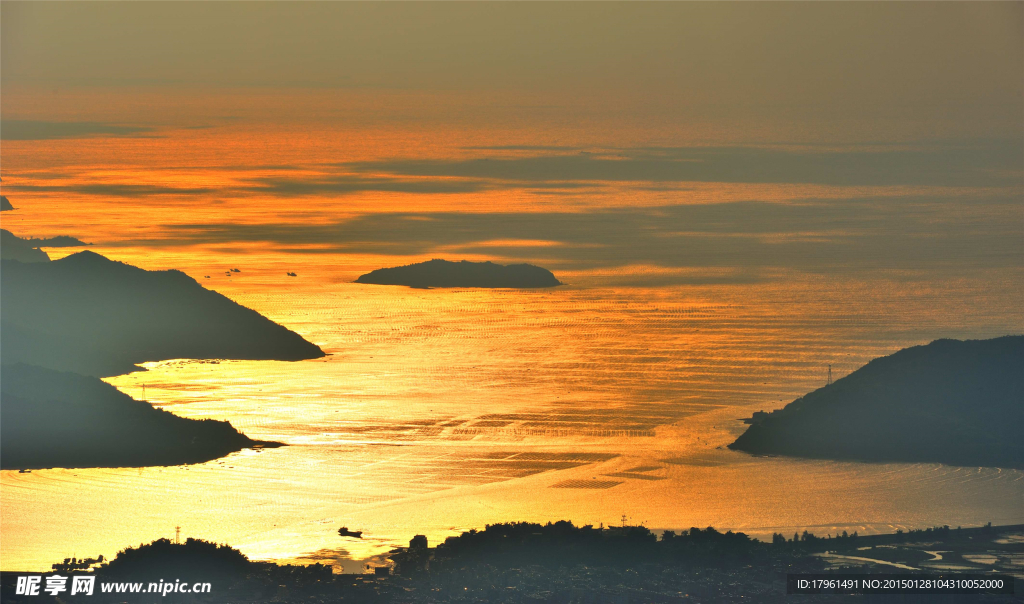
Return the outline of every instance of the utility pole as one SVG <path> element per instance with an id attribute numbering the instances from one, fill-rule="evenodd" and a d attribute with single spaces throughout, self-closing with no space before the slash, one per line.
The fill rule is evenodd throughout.
<path id="1" fill-rule="evenodd" d="M 180 526 L 176 526 L 175 528 L 176 532 L 175 539 L 175 544 L 179 544 L 180 542 L 180 531 L 181 527 Z"/>
<path id="2" fill-rule="evenodd" d="M 833 383 L 831 365 L 830 363 L 828 366 L 827 385 L 831 385 Z"/>

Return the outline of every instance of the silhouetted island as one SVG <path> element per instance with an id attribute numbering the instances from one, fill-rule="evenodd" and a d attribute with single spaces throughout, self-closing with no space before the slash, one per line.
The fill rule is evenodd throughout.
<path id="1" fill-rule="evenodd" d="M 9 211 L 15 209 L 6 196 L 0 195 L 0 211 Z"/>
<path id="2" fill-rule="evenodd" d="M 924 346 L 916 346 L 872 361 L 860 369 L 830 385 L 817 390 L 757 420 L 729 448 L 757 454 L 774 454 L 800 457 L 881 462 L 934 462 L 952 465 L 1024 468 L 1024 440 L 1020 434 L 1024 421 L 1024 336 L 1009 336 L 988 340 L 938 340 Z"/>
<path id="3" fill-rule="evenodd" d="M 134 399 L 96 378 L 21 364 L 3 364 L 0 368 L 0 396 L 3 414 L 0 424 L 0 461 L 3 469 L 103 467 L 134 467 L 204 462 L 244 448 L 279 445 L 275 443 L 255 441 L 238 432 L 226 421 L 186 419 Z"/>
<path id="4" fill-rule="evenodd" d="M 387 285 L 401 285 L 417 288 L 543 288 L 562 285 L 551 272 L 546 269 L 528 264 L 501 265 L 490 262 L 473 262 L 467 261 L 455 262 L 439 259 L 434 259 L 429 261 L 405 266 L 378 269 L 357 278 L 355 283 Z"/>
<path id="5" fill-rule="evenodd" d="M 205 289 L 189 276 L 177 270 L 148 271 L 109 259 L 87 250 L 52 262 L 26 263 L 4 259 L 0 273 L 0 303 L 3 309 L 0 336 L 4 363 L 23 363 L 101 377 L 134 371 L 137 363 L 177 358 L 271 360 L 298 360 L 324 357 L 324 352 L 301 336 L 216 292 Z"/>

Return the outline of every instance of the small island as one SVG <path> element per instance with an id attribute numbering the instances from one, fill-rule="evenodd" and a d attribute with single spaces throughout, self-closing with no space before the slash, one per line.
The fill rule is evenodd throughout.
<path id="1" fill-rule="evenodd" d="M 994 339 L 962 341 L 945 339 L 899 351 L 892 355 L 876 359 L 846 377 L 794 401 L 782 409 L 753 418 L 750 427 L 729 448 L 756 454 L 876 462 L 928 462 L 959 466 L 986 466 L 1023 469 L 1024 465 L 1024 443 L 1019 430 L 1024 424 L 1024 336 L 1008 336 Z"/>
<path id="2" fill-rule="evenodd" d="M 291 361 L 325 357 L 324 351 L 290 330 L 216 292 L 208 290 L 186 274 L 176 270 L 149 271 L 108 259 L 91 251 L 83 251 L 55 261 L 27 262 L 3 259 L 0 274 L 0 303 L 3 309 L 0 337 L 4 363 L 22 363 L 100 377 L 116 375 L 138 370 L 137 363 L 177 358 L 207 359 L 276 360 Z"/>
<path id="3" fill-rule="evenodd" d="M 468 261 L 454 262 L 441 259 L 434 259 L 426 262 L 397 267 L 378 269 L 359 277 L 355 282 L 363 284 L 400 285 L 416 288 L 544 288 L 562 285 L 560 281 L 547 269 L 528 264 L 502 265 L 491 262 L 472 262 Z"/>
<path id="4" fill-rule="evenodd" d="M 205 462 L 245 448 L 274 447 L 279 443 L 255 441 L 240 433 L 226 421 L 186 419 L 134 399 L 96 378 L 20 364 L 3 364 L 0 368 L 0 397 L 3 407 L 3 420 L 0 424 L 0 459 L 3 469 L 164 466 Z"/>

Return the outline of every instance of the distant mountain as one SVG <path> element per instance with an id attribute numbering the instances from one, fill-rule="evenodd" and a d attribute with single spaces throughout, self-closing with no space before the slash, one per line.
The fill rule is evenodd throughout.
<path id="1" fill-rule="evenodd" d="M 180 417 L 135 400 L 96 378 L 20 364 L 3 364 L 0 368 L 0 400 L 2 404 L 2 422 L 0 426 L 0 461 L 3 469 L 29 469 L 55 467 L 133 467 L 197 463 L 220 457 L 234 451 L 258 445 L 273 446 L 277 444 L 254 441 L 236 431 L 228 422 L 211 420 L 193 420 Z"/>
<path id="2" fill-rule="evenodd" d="M 4 260 L 0 272 L 0 321 L 0 349 L 4 363 L 19 362 L 89 375 L 108 376 L 136 370 L 135 363 L 176 358 L 214 358 L 268 360 L 300 360 L 325 356 L 320 349 L 297 334 L 215 292 L 206 289 L 180 271 L 148 271 L 108 259 L 88 250 L 52 262 L 32 263 Z"/>
<path id="3" fill-rule="evenodd" d="M 475 288 L 541 288 L 562 285 L 551 272 L 543 268 L 527 264 L 501 265 L 490 262 L 454 262 L 438 259 L 399 267 L 378 269 L 358 277 L 356 283 L 388 285 L 402 285 L 417 288 L 450 288 L 454 287 Z"/>
<path id="4" fill-rule="evenodd" d="M 58 236 L 45 238 L 30 238 L 23 241 L 34 247 L 38 248 L 45 247 L 78 247 L 87 246 L 92 244 L 83 242 L 75 237 L 62 235 Z"/>
<path id="5" fill-rule="evenodd" d="M 1024 468 L 1024 336 L 1008 336 L 989 340 L 937 340 L 928 345 L 909 348 L 871 362 L 833 384 L 817 390 L 757 420 L 729 448 L 753 453 L 847 460 L 906 462 L 936 462 L 950 465 Z"/>
<path id="6" fill-rule="evenodd" d="M 23 262 L 46 262 L 50 260 L 49 256 L 39 248 L 44 247 L 74 247 L 91 245 L 69 236 L 59 236 L 47 238 L 21 238 L 4 229 L 0 229 L 0 259 L 7 260 L 17 260 Z"/>
<path id="7" fill-rule="evenodd" d="M 26 263 L 43 262 L 49 262 L 50 258 L 46 253 L 38 249 L 39 245 L 33 243 L 29 240 L 23 239 L 13 234 L 9 231 L 5 229 L 0 229 L 0 259 L 5 260 L 15 260 Z"/>
<path id="8" fill-rule="evenodd" d="M 9 211 L 15 209 L 6 196 L 0 195 L 0 211 Z"/>

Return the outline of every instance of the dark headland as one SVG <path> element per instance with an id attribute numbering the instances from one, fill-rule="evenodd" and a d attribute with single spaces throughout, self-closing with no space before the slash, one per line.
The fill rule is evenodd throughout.
<path id="1" fill-rule="evenodd" d="M 401 285 L 416 288 L 543 288 L 562 285 L 548 269 L 527 264 L 502 265 L 489 262 L 473 262 L 467 261 L 455 262 L 439 259 L 435 259 L 425 262 L 397 267 L 378 269 L 357 278 L 355 283 L 387 285 Z"/>
<path id="2" fill-rule="evenodd" d="M 43 251 L 39 249 L 40 245 L 30 240 L 21 238 L 17 236 L 5 229 L 0 229 L 0 259 L 7 260 L 15 260 L 28 263 L 37 262 L 49 262 L 49 256 Z"/>
<path id="3" fill-rule="evenodd" d="M 101 377 L 134 371 L 137 363 L 177 358 L 267 360 L 298 360 L 324 357 L 322 350 L 299 335 L 214 291 L 208 290 L 179 270 L 148 271 L 109 259 L 87 250 L 56 261 L 29 263 L 3 259 L 0 274 L 0 304 L 3 308 L 0 335 L 4 363 L 21 363 Z"/>
<path id="4" fill-rule="evenodd" d="M 934 462 L 960 466 L 985 466 L 1024 469 L 1024 438 L 1020 437 L 1024 419 L 1024 336 L 1009 336 L 988 340 L 938 340 L 926 345 L 909 348 L 875 360 L 847 376 L 755 421 L 729 448 L 756 454 L 769 454 L 811 458 L 881 462 Z"/>
<path id="5" fill-rule="evenodd" d="M 51 258 L 39 248 L 46 247 L 78 247 L 90 245 L 73 237 L 63 235 L 49 238 L 22 238 L 17 236 L 5 229 L 0 229 L 0 259 L 7 260 L 18 260 L 22 262 L 48 262 Z"/>
<path id="6" fill-rule="evenodd" d="M 176 358 L 212 358 L 274 360 L 297 360 L 322 357 L 324 352 L 297 334 L 201 285 L 180 271 L 147 271 L 86 251 L 58 260 L 29 263 L 5 259 L 0 268 L 0 348 L 2 352 L 0 448 L 3 469 L 27 469 L 51 467 L 131 467 L 200 463 L 248 447 L 276 445 L 255 441 L 236 431 L 227 421 L 185 419 L 135 400 L 96 378 L 136 370 L 136 363 Z"/>
<path id="7" fill-rule="evenodd" d="M 226 421 L 186 419 L 134 399 L 96 378 L 20 364 L 3 364 L 0 368 L 0 396 L 3 416 L 0 425 L 0 460 L 3 469 L 15 469 L 101 467 L 134 467 L 204 462 L 244 448 L 277 445 L 253 440 L 238 432 Z"/>

